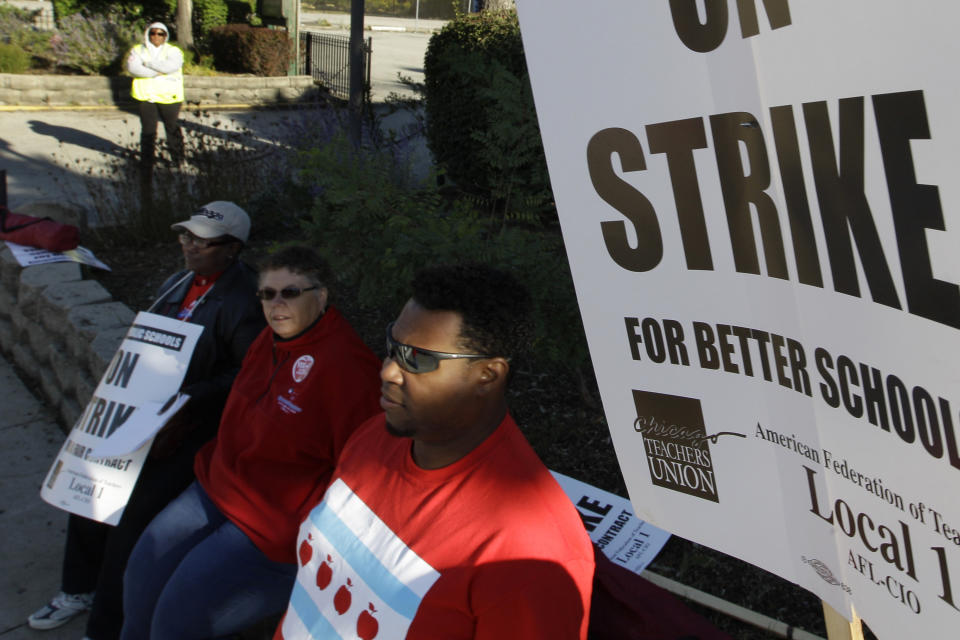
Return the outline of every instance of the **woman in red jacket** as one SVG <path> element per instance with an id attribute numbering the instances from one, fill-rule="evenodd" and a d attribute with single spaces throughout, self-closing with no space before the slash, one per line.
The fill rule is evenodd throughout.
<path id="1" fill-rule="evenodd" d="M 198 453 L 195 463 L 196 481 L 153 520 L 132 551 L 124 582 L 124 627 L 120 638 L 143 640 L 222 637 L 234 633 L 285 607 L 296 572 L 294 549 L 299 521 L 326 486 L 341 448 L 356 426 L 379 410 L 379 360 L 363 343 L 340 313 L 328 304 L 330 273 L 323 260 L 308 248 L 292 247 L 273 255 L 261 270 L 259 294 L 268 325 L 250 348 L 228 398 L 217 438 Z"/>

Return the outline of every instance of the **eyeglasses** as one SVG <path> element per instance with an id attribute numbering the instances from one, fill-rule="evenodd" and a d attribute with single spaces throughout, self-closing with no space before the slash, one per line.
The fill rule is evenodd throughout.
<path id="1" fill-rule="evenodd" d="M 386 335 L 386 357 L 392 359 L 400 367 L 407 372 L 415 374 L 424 373 L 436 370 L 439 366 L 440 360 L 449 359 L 483 359 L 492 357 L 488 355 L 451 353 L 430 350 L 401 343 L 393 339 L 392 334 L 393 321 L 387 326 Z"/>
<path id="2" fill-rule="evenodd" d="M 231 239 L 223 240 L 210 240 L 200 238 L 188 232 L 182 232 L 178 234 L 178 241 L 184 246 L 191 245 L 204 249 L 212 247 L 226 245 L 235 241 Z"/>
<path id="3" fill-rule="evenodd" d="M 282 299 L 287 300 L 298 298 L 303 292 L 318 289 L 320 285 L 316 285 L 305 288 L 291 287 L 286 287 L 278 291 L 269 287 L 260 288 L 255 294 L 260 300 L 267 301 L 273 300 L 278 293 Z"/>
<path id="4" fill-rule="evenodd" d="M 157 30 L 153 30 L 149 32 L 150 37 L 151 36 L 160 36 L 165 37 L 167 36 L 166 32 Z"/>

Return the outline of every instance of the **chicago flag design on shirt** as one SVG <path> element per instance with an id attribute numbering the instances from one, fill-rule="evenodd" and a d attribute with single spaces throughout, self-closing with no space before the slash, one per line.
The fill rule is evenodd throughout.
<path id="1" fill-rule="evenodd" d="M 421 558 L 390 530 L 340 478 L 330 485 L 322 501 L 301 525 L 298 537 L 299 570 L 281 630 L 283 640 L 314 640 L 330 638 L 360 638 L 364 640 L 404 638 L 423 597 L 441 575 Z"/>

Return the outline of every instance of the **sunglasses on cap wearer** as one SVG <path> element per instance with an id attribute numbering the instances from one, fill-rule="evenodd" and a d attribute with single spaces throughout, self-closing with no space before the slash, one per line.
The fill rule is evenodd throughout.
<path id="1" fill-rule="evenodd" d="M 256 292 L 256 296 L 263 301 L 268 301 L 273 300 L 278 293 L 282 299 L 287 300 L 298 298 L 303 292 L 318 289 L 320 285 L 314 285 L 306 288 L 291 287 L 286 287 L 278 291 L 274 288 L 266 287 L 260 289 Z"/>
<path id="2" fill-rule="evenodd" d="M 190 245 L 196 246 L 202 249 L 206 249 L 212 247 L 226 245 L 236 241 L 232 239 L 211 240 L 200 238 L 189 232 L 185 231 L 181 231 L 178 235 L 178 239 L 181 244 L 185 246 Z"/>
<path id="3" fill-rule="evenodd" d="M 163 31 L 159 30 L 152 30 L 148 32 L 150 36 L 159 36 L 166 37 L 167 33 Z"/>
<path id="4" fill-rule="evenodd" d="M 468 354 L 441 352 L 413 346 L 398 342 L 392 336 L 393 321 L 386 328 L 386 357 L 392 359 L 405 371 L 415 374 L 424 373 L 436 370 L 439 366 L 440 360 L 449 359 L 482 359 L 491 358 L 492 356 L 480 354 Z"/>

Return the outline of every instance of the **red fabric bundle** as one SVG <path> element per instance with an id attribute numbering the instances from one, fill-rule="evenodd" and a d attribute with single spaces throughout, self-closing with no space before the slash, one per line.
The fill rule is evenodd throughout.
<path id="1" fill-rule="evenodd" d="M 74 249 L 79 245 L 79 230 L 76 226 L 57 222 L 49 218 L 40 218 L 12 213 L 6 207 L 0 206 L 0 240 L 8 240 L 18 244 L 40 248 L 55 252 L 59 252 Z"/>

